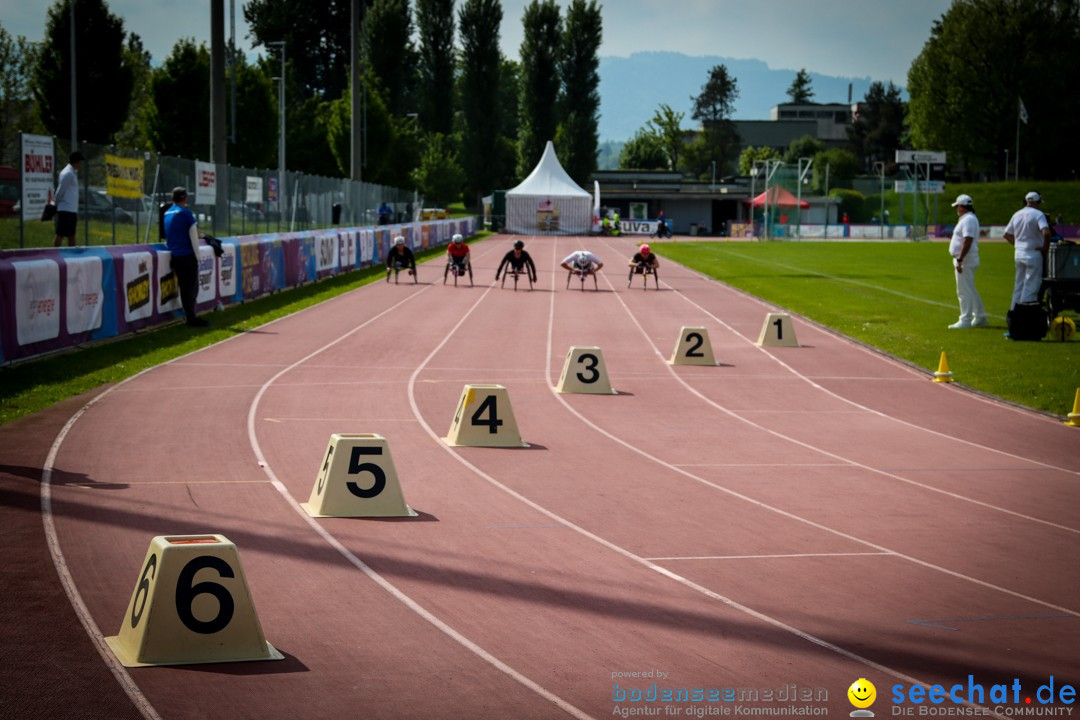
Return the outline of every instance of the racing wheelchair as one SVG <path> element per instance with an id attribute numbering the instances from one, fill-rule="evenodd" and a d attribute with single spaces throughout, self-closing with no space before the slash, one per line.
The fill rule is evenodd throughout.
<path id="1" fill-rule="evenodd" d="M 640 274 L 643 281 L 643 289 L 648 290 L 648 277 L 651 276 L 654 278 L 654 288 L 659 291 L 658 269 L 644 263 L 639 263 L 635 266 L 630 268 L 628 278 L 628 288 L 632 287 L 634 274 Z"/>
<path id="2" fill-rule="evenodd" d="M 523 267 L 519 269 L 514 268 L 511 266 L 502 275 L 501 287 L 505 288 L 506 280 L 508 276 L 513 276 L 513 288 L 516 292 L 518 285 L 519 277 L 523 276 L 527 278 L 529 283 L 529 289 L 532 290 L 534 281 L 528 270 Z"/>
<path id="3" fill-rule="evenodd" d="M 470 287 L 473 287 L 473 275 L 471 265 L 468 261 L 463 259 L 461 262 L 453 261 L 448 261 L 444 270 L 444 285 L 447 284 L 448 277 L 453 276 L 454 284 L 456 287 L 458 283 L 458 277 L 468 275 Z"/>
<path id="4" fill-rule="evenodd" d="M 576 275 L 579 276 L 581 284 L 581 290 L 584 291 L 585 287 L 585 277 L 591 275 L 594 281 L 594 290 L 598 291 L 598 285 L 596 277 L 596 272 L 593 270 L 575 267 L 568 272 L 567 285 L 567 290 L 570 286 L 571 279 Z"/>
<path id="5" fill-rule="evenodd" d="M 393 276 L 394 284 L 399 284 L 398 274 L 403 270 L 405 270 L 412 276 L 414 284 L 418 284 L 417 270 L 403 263 L 396 263 L 392 266 L 387 268 L 387 272 L 386 281 L 389 282 L 392 274 Z"/>

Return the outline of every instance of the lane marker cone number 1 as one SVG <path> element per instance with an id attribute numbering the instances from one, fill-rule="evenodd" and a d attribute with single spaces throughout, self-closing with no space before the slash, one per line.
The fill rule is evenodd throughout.
<path id="1" fill-rule="evenodd" d="M 757 342 L 757 346 L 799 347 L 790 315 L 779 313 L 768 313 L 763 325 Z"/>
<path id="2" fill-rule="evenodd" d="M 378 434 L 335 434 L 331 435 L 321 469 L 318 474 L 308 502 L 300 504 L 308 514 L 314 517 L 397 517 L 418 515 L 405 502 L 386 439 Z"/>
<path id="3" fill-rule="evenodd" d="M 191 664 L 283 659 L 283 655 L 266 641 L 245 579 L 236 546 L 222 535 L 191 535 L 187 536 L 159 536 L 152 539 L 118 634 L 104 639 L 125 667 Z"/>
<path id="4" fill-rule="evenodd" d="M 448 435 L 442 440 L 451 446 L 502 447 L 528 447 L 521 439 L 506 388 L 500 385 L 488 385 L 470 384 L 464 386 Z"/>

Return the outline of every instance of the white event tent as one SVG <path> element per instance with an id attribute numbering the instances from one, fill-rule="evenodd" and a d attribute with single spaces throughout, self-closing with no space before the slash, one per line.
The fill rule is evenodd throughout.
<path id="1" fill-rule="evenodd" d="M 506 192 L 507 227 L 510 232 L 528 234 L 553 234 L 564 235 L 587 234 L 593 226 L 593 202 L 590 194 L 577 185 L 564 170 L 557 157 L 552 142 L 548 141 L 541 159 L 527 178 L 516 187 Z"/>

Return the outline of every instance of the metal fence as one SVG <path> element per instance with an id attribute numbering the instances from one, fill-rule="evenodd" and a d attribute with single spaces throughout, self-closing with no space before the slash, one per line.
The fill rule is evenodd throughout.
<path id="1" fill-rule="evenodd" d="M 415 192 L 364 182 L 310 175 L 298 172 L 248 168 L 219 164 L 211 166 L 217 182 L 212 202 L 196 202 L 197 172 L 209 166 L 195 160 L 82 142 L 78 148 L 86 159 L 79 170 L 80 198 L 78 241 L 82 245 L 100 244 L 100 234 L 91 244 L 88 220 L 112 224 L 112 244 L 157 242 L 158 205 L 170 201 L 172 188 L 183 185 L 190 194 L 189 206 L 198 218 L 202 230 L 218 236 L 238 236 L 272 232 L 298 231 L 336 226 L 359 226 L 380 224 L 379 207 L 389 209 L 388 223 L 413 221 L 423 202 Z M 140 169 L 141 198 L 121 197 L 109 193 L 107 155 L 133 162 L 129 166 Z M 67 164 L 71 142 L 54 137 L 56 174 Z"/>

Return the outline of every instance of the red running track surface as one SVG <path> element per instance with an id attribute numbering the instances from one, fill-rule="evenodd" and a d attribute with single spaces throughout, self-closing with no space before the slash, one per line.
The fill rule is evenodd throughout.
<path id="1" fill-rule="evenodd" d="M 793 703 L 837 715 L 853 710 L 845 690 L 861 676 L 878 686 L 877 715 L 889 715 L 893 685 L 1020 682 L 1029 695 L 1053 674 L 1056 684 L 1080 682 L 1080 434 L 1051 418 L 929 380 L 928 375 L 795 316 L 798 348 L 760 348 L 755 343 L 770 305 L 662 259 L 660 290 L 626 289 L 625 263 L 635 247 L 629 239 L 533 238 L 526 242 L 541 271 L 536 290 L 498 288 L 493 271 L 511 239 L 498 236 L 472 246 L 476 287 L 442 285 L 439 259 L 420 267 L 420 284 L 373 284 L 148 371 L 95 397 L 74 400 L 1 430 L 0 485 L 5 532 L 4 691 L 0 714 L 6 717 L 317 718 L 601 718 L 628 708 L 676 716 L 791 705 L 760 699 L 767 688 L 825 693 L 828 700 Z M 101 640 L 118 631 L 152 536 L 219 532 L 237 544 L 265 634 L 285 661 L 123 669 Z M 419 517 L 394 519 L 311 519 L 297 506 L 309 496 L 331 433 L 379 433 L 387 438 L 407 501 Z M 443 442 L 465 383 L 505 385 L 527 449 L 451 448 Z M 570 346 L 600 346 L 616 395 L 570 395 L 553 391 Z M 618 694 L 657 687 L 758 689 L 759 702 L 619 702 Z M 718 367 L 671 366 L 667 362 L 683 325 L 707 327 Z M 567 285 L 559 260 L 581 246 L 605 259 L 597 291 Z"/>

